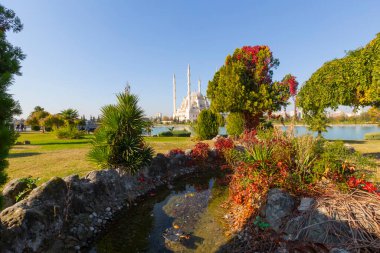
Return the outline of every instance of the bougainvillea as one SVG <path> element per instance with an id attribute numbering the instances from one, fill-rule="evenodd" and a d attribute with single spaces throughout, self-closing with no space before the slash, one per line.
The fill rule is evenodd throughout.
<path id="1" fill-rule="evenodd" d="M 283 84 L 288 86 L 289 87 L 290 95 L 294 97 L 297 93 L 298 85 L 300 84 L 296 81 L 296 77 L 290 74 L 289 74 L 285 76 L 282 81 Z"/>

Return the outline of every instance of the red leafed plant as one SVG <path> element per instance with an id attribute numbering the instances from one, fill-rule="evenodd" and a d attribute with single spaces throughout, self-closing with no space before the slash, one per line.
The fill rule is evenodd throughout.
<path id="1" fill-rule="evenodd" d="M 221 137 L 217 139 L 214 145 L 218 153 L 222 153 L 233 148 L 234 148 L 234 143 L 232 139 L 228 138 Z"/>
<path id="2" fill-rule="evenodd" d="M 379 190 L 374 184 L 363 179 L 357 178 L 356 178 L 353 176 L 351 176 L 347 181 L 347 185 L 351 188 L 357 188 L 361 189 L 370 193 L 377 193 L 380 197 Z"/>
<path id="3" fill-rule="evenodd" d="M 168 154 L 166 155 L 169 157 L 174 156 L 178 154 L 185 154 L 183 150 L 179 148 L 174 149 L 170 150 Z"/>
<path id="4" fill-rule="evenodd" d="M 192 158 L 199 161 L 200 160 L 205 160 L 208 158 L 209 146 L 207 143 L 199 142 L 194 146 L 193 150 L 192 148 L 191 156 Z"/>

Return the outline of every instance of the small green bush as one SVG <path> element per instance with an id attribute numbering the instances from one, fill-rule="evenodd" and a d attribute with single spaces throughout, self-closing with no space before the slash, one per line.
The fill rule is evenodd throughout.
<path id="1" fill-rule="evenodd" d="M 227 116 L 226 123 L 226 129 L 228 134 L 236 137 L 243 133 L 244 129 L 244 118 L 242 114 L 243 113 L 231 113 Z"/>
<path id="2" fill-rule="evenodd" d="M 79 130 L 74 126 L 66 126 L 54 130 L 56 134 L 57 138 L 62 139 L 79 139 L 83 137 L 85 133 L 84 132 Z"/>
<path id="3" fill-rule="evenodd" d="M 195 124 L 194 129 L 196 133 L 198 138 L 201 140 L 207 140 L 211 139 L 217 135 L 219 130 L 220 118 L 221 117 L 219 114 L 215 113 L 210 110 L 202 110 L 197 119 L 197 123 Z"/>
<path id="4" fill-rule="evenodd" d="M 191 134 L 192 133 L 185 130 L 175 130 L 173 131 L 168 131 L 162 132 L 157 135 L 160 137 L 190 137 Z"/>
<path id="5" fill-rule="evenodd" d="M 164 131 L 166 132 L 162 132 L 157 135 L 160 137 L 172 137 L 173 135 L 172 131 Z"/>
<path id="6" fill-rule="evenodd" d="M 373 132 L 371 133 L 366 133 L 364 137 L 366 141 L 367 140 L 380 140 L 380 132 Z"/>

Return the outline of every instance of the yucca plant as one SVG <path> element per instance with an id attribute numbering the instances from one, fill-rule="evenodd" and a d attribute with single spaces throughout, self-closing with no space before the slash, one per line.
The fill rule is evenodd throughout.
<path id="1" fill-rule="evenodd" d="M 88 155 L 89 159 L 97 163 L 100 168 L 118 168 L 133 174 L 137 172 L 141 167 L 149 164 L 153 155 L 153 149 L 145 144 L 142 134 L 147 123 L 143 119 L 144 111 L 137 105 L 138 99 L 136 95 L 122 93 L 117 95 L 117 104 L 104 106 L 101 110 L 102 114 L 100 127 L 95 132 L 91 150 Z"/>

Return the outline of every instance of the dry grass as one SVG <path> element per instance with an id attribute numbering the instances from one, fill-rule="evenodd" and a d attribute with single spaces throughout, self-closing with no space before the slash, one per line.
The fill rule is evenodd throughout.
<path id="1" fill-rule="evenodd" d="M 334 245 L 329 239 L 336 238 L 335 240 L 340 241 L 336 246 L 342 247 L 350 250 L 353 252 L 365 252 L 369 250 L 369 252 L 380 252 L 380 200 L 377 195 L 359 190 L 347 194 L 331 189 L 317 199 L 316 204 L 312 210 L 303 215 L 304 221 L 298 229 L 298 233 L 295 239 L 308 240 L 310 234 L 318 227 L 323 230 L 319 243 Z M 326 217 L 323 222 L 314 218 L 318 216 Z"/>

